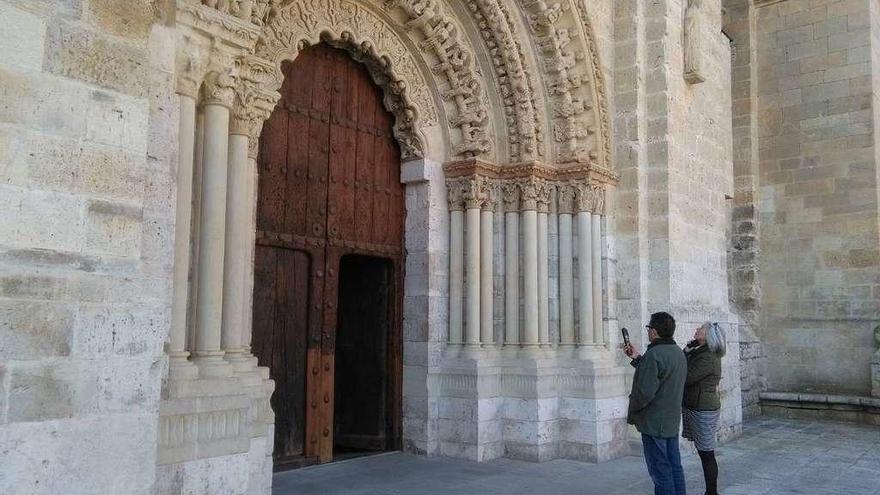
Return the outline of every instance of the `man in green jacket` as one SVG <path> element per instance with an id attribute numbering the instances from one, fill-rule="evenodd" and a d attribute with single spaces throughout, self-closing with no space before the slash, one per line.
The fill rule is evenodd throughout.
<path id="1" fill-rule="evenodd" d="M 636 368 L 630 398 L 627 421 L 635 426 L 641 434 L 646 464 L 655 488 L 655 495 L 686 495 L 685 480 L 681 463 L 678 439 L 683 394 L 687 373 L 687 362 L 684 354 L 673 339 L 675 328 L 675 320 L 669 313 L 659 312 L 651 315 L 650 323 L 646 326 L 651 343 L 643 356 L 631 345 L 624 347 L 625 354 L 632 358 L 631 364 Z"/>

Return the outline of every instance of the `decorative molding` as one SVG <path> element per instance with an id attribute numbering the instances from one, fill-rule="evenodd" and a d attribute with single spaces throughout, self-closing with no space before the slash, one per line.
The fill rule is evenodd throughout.
<path id="1" fill-rule="evenodd" d="M 467 5 L 474 18 L 486 45 L 496 74 L 507 127 L 510 160 L 530 160 L 545 156 L 539 103 L 531 76 L 525 68 L 527 64 L 521 44 L 522 37 L 518 31 L 518 24 L 514 22 L 506 2 L 498 0 L 468 0 Z"/>
<path id="2" fill-rule="evenodd" d="M 365 64 L 374 80 L 383 90 L 385 107 L 395 116 L 394 133 L 401 147 L 402 160 L 406 161 L 424 157 L 423 140 L 418 131 L 423 127 L 437 125 L 437 112 L 427 82 L 407 46 L 389 25 L 369 9 L 348 0 L 300 0 L 289 4 L 280 9 L 270 18 L 256 47 L 256 56 L 267 61 L 275 68 L 274 78 L 265 84 L 268 89 L 276 90 L 284 82 L 280 64 L 285 60 L 293 60 L 301 49 L 311 44 L 323 41 L 348 51 L 354 59 Z"/>
<path id="3" fill-rule="evenodd" d="M 385 8 L 399 8 L 407 17 L 404 27 L 408 30 L 418 30 L 423 37 L 418 43 L 419 47 L 432 53 L 439 61 L 431 69 L 434 74 L 446 79 L 447 87 L 441 91 L 445 100 L 452 102 L 456 112 L 449 116 L 449 124 L 460 130 L 460 139 L 453 144 L 453 155 L 474 156 L 489 152 L 492 148 L 488 130 L 490 113 L 483 98 L 482 78 L 474 66 L 475 55 L 462 39 L 462 30 L 454 18 L 445 12 L 440 2 L 436 0 L 385 0 Z"/>
<path id="4" fill-rule="evenodd" d="M 215 10 L 221 14 L 233 17 L 245 23 L 249 22 L 257 26 L 263 26 L 268 17 L 277 4 L 279 0 L 202 0 L 202 5 Z"/>
<path id="5" fill-rule="evenodd" d="M 588 1 L 583 0 L 575 2 L 581 18 L 586 48 L 590 61 L 595 109 L 598 111 L 598 123 L 600 134 L 598 138 L 601 144 L 600 152 L 596 158 L 599 166 L 609 170 L 613 169 L 610 163 L 611 155 L 611 128 L 608 110 L 608 97 L 596 38 L 589 15 L 586 9 Z"/>
<path id="6" fill-rule="evenodd" d="M 219 9 L 208 5 L 203 5 L 193 0 L 177 0 L 176 21 L 203 33 L 209 38 L 219 38 L 239 48 L 252 49 L 259 36 L 260 30 L 259 26 L 226 13 Z M 227 0 L 214 0 L 213 3 L 226 5 L 230 3 L 240 3 Z M 267 2 L 267 0 L 256 0 L 258 4 Z M 207 3 L 213 0 L 203 0 Z"/>
<path id="7" fill-rule="evenodd" d="M 491 178 L 504 180 L 531 177 L 533 176 L 552 181 L 585 180 L 609 186 L 615 186 L 620 178 L 617 174 L 594 164 L 585 164 L 580 166 L 564 168 L 554 168 L 538 162 L 515 164 L 501 166 L 475 158 L 452 161 L 443 165 L 444 174 L 448 178 L 462 177 L 473 175 L 479 175 Z"/>

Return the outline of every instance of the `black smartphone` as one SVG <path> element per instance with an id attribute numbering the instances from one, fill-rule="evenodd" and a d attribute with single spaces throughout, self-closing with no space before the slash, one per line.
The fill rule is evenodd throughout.
<path id="1" fill-rule="evenodd" d="M 623 339 L 624 345 L 625 347 L 629 347 L 630 345 L 629 333 L 626 327 L 623 328 L 621 328 L 621 331 Z"/>

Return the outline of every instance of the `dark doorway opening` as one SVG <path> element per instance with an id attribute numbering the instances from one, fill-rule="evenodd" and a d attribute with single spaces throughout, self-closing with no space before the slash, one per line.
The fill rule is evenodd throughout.
<path id="1" fill-rule="evenodd" d="M 338 303 L 338 323 L 336 335 L 334 433 L 334 458 L 338 459 L 395 449 L 392 425 L 392 401 L 394 394 L 392 388 L 392 338 L 395 321 L 395 286 L 394 265 L 390 259 L 360 255 L 346 255 L 340 260 Z"/>

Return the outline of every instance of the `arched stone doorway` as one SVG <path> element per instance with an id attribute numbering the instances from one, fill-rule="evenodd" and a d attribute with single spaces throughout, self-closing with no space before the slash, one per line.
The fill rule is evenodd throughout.
<path id="1" fill-rule="evenodd" d="M 258 162 L 259 182 L 254 288 L 253 351 L 277 385 L 271 402 L 275 415 L 275 469 L 332 460 L 336 453 L 400 448 L 400 305 L 402 294 L 404 191 L 400 179 L 400 152 L 393 136 L 393 116 L 382 106 L 383 93 L 373 82 L 366 68 L 341 50 L 322 43 L 302 50 L 294 62 L 285 62 L 281 98 L 262 130 Z"/>

